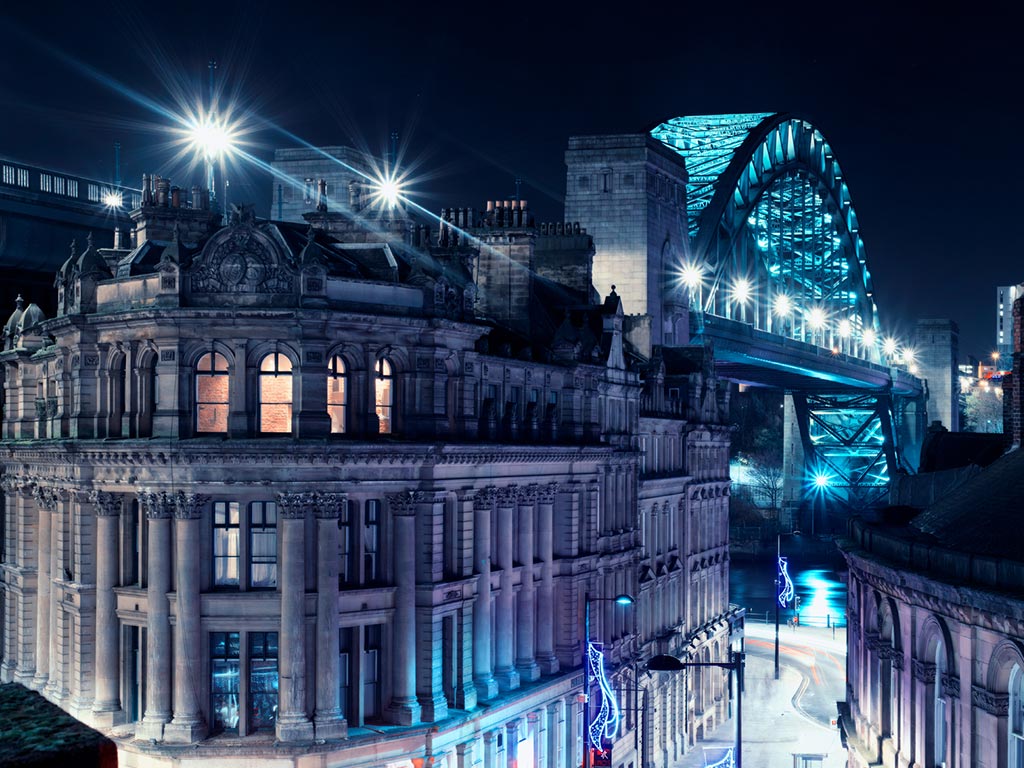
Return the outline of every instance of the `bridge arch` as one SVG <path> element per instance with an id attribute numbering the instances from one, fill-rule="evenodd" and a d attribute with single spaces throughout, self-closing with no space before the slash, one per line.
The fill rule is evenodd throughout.
<path id="1" fill-rule="evenodd" d="M 786 336 L 874 362 L 881 362 L 880 337 L 876 306 L 857 215 L 838 160 L 821 132 L 805 119 L 789 114 L 756 113 L 675 118 L 656 127 L 650 134 L 683 157 L 689 174 L 687 209 L 691 246 L 688 264 L 679 264 L 678 290 L 689 290 L 692 305 L 714 315 L 752 324 L 757 329 Z"/>

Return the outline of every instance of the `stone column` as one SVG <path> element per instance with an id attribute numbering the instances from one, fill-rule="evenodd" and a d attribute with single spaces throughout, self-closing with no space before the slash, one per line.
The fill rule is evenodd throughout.
<path id="1" fill-rule="evenodd" d="M 498 692 L 497 683 L 493 677 L 492 656 L 491 541 L 491 517 L 495 496 L 493 487 L 478 492 L 474 498 L 474 567 L 477 574 L 476 599 L 473 608 L 473 675 L 479 699 L 487 700 L 496 696 Z"/>
<path id="2" fill-rule="evenodd" d="M 520 682 L 519 675 L 513 665 L 513 652 L 514 612 L 515 598 L 513 584 L 514 521 L 517 492 L 516 486 L 510 486 L 498 490 L 497 510 L 498 524 L 497 547 L 497 562 L 500 569 L 500 590 L 496 602 L 497 613 L 495 622 L 496 636 L 496 644 L 495 677 L 501 690 L 506 691 L 518 688 Z"/>
<path id="3" fill-rule="evenodd" d="M 69 682 L 71 675 L 71 660 L 65 657 L 65 641 L 72 629 L 72 625 L 67 620 L 68 615 L 62 608 L 58 585 L 63 584 L 65 580 L 63 551 L 71 546 L 64 532 L 64 515 L 70 515 L 69 511 L 58 504 L 51 518 L 50 574 L 51 594 L 50 607 L 50 662 L 49 679 L 44 694 L 52 701 L 64 701 L 70 698 Z"/>
<path id="4" fill-rule="evenodd" d="M 0 663 L 0 682 L 7 683 L 12 681 L 16 670 L 16 597 L 10 589 L 6 591 L 5 614 L 0 618 L 3 622 L 0 641 L 3 645 L 2 663 Z M 4 517 L 5 529 L 0 533 L 4 538 L 5 562 L 10 566 L 16 563 L 16 530 L 17 514 L 16 499 L 20 492 L 20 484 L 12 478 L 5 475 L 0 481 L 4 495 L 5 513 Z M 9 391 L 9 386 L 5 384 L 5 390 Z"/>
<path id="5" fill-rule="evenodd" d="M 37 597 L 35 661 L 35 674 L 30 685 L 33 690 L 40 691 L 47 683 L 50 664 L 50 644 L 51 632 L 50 621 L 51 581 L 49 577 L 51 570 L 51 532 L 52 514 L 56 508 L 57 500 L 56 493 L 51 489 L 37 486 L 34 490 L 38 515 L 37 546 Z"/>
<path id="6" fill-rule="evenodd" d="M 538 496 L 538 489 L 535 484 L 521 490 L 519 497 L 518 542 L 521 580 L 520 589 L 517 598 L 517 613 L 516 632 L 517 648 L 515 665 L 521 680 L 534 681 L 540 677 L 540 668 L 535 658 L 536 606 L 533 571 L 534 567 L 534 509 Z"/>
<path id="7" fill-rule="evenodd" d="M 171 525 L 170 520 L 175 505 L 173 497 L 168 493 L 142 492 L 139 496 L 139 502 L 147 517 L 149 538 L 147 604 L 147 666 L 145 714 L 135 733 L 137 738 L 159 741 L 163 739 L 164 727 L 171 719 L 171 692 L 169 688 L 172 654 L 168 594 L 170 590 Z"/>
<path id="8" fill-rule="evenodd" d="M 541 564 L 541 583 L 537 596 L 536 612 L 537 620 L 536 654 L 540 669 L 543 674 L 556 674 L 559 669 L 559 663 L 554 651 L 554 626 L 556 619 L 555 613 L 553 567 L 553 544 L 554 540 L 553 527 L 553 510 L 557 485 L 553 483 L 543 487 L 538 495 L 538 524 L 536 533 Z"/>
<path id="9" fill-rule="evenodd" d="M 545 733 L 547 764 L 551 768 L 557 768 L 563 765 L 565 761 L 561 759 L 559 732 L 559 723 L 562 703 L 559 699 L 546 705 L 545 710 L 546 724 Z"/>
<path id="10" fill-rule="evenodd" d="M 580 691 L 571 694 L 564 699 L 564 713 L 563 722 L 564 748 L 563 765 L 573 768 L 581 764 L 582 754 L 579 750 L 577 729 L 579 724 L 577 713 L 577 708 L 580 704 L 577 699 L 583 695 Z"/>
<path id="11" fill-rule="evenodd" d="M 497 768 L 496 762 L 497 756 L 496 731 L 488 731 L 483 734 L 484 759 L 483 764 L 484 768 Z"/>
<path id="12" fill-rule="evenodd" d="M 119 495 L 102 491 L 92 491 L 90 497 L 97 519 L 96 634 L 94 672 L 94 701 L 92 711 L 97 724 L 109 727 L 115 724 L 121 711 L 119 695 L 119 625 L 116 613 L 116 597 L 113 590 L 117 586 L 119 561 L 118 538 L 122 502 Z"/>
<path id="13" fill-rule="evenodd" d="M 317 739 L 337 739 L 347 737 L 347 726 L 340 700 L 339 616 L 338 611 L 339 584 L 338 543 L 338 520 L 343 507 L 347 502 L 346 495 L 338 493 L 322 493 L 316 495 L 314 509 L 317 521 L 317 613 L 316 636 L 316 706 L 314 718 L 314 731 Z"/>
<path id="14" fill-rule="evenodd" d="M 209 501 L 209 497 L 197 494 L 188 494 L 179 491 L 175 497 L 176 571 L 176 604 L 175 657 L 173 702 L 174 718 L 165 728 L 165 741 L 179 743 L 194 743 L 205 738 L 207 730 L 201 711 L 200 691 L 206 690 L 202 680 L 203 658 L 200 608 L 200 523 L 203 508 Z"/>
<path id="15" fill-rule="evenodd" d="M 474 741 L 468 741 L 456 745 L 456 761 L 455 768 L 472 768 L 473 764 L 473 751 Z"/>
<path id="16" fill-rule="evenodd" d="M 421 720 L 421 707 L 416 696 L 416 651 L 415 576 L 416 555 L 415 548 L 415 504 L 412 494 L 389 494 L 388 499 L 393 529 L 393 571 L 396 586 L 393 631 L 393 646 L 394 652 L 392 680 L 392 697 L 387 713 L 391 722 L 400 725 L 413 725 Z"/>
<path id="17" fill-rule="evenodd" d="M 518 768 L 518 739 L 519 720 L 515 719 L 505 724 L 506 734 L 505 742 L 506 764 L 507 768 Z"/>
<path id="18" fill-rule="evenodd" d="M 281 528 L 280 588 L 281 618 L 279 641 L 279 705 L 276 726 L 277 740 L 284 742 L 307 741 L 313 740 L 314 728 L 306 709 L 306 665 L 304 528 L 306 511 L 314 505 L 315 494 L 307 493 L 278 494 L 279 523 Z"/>

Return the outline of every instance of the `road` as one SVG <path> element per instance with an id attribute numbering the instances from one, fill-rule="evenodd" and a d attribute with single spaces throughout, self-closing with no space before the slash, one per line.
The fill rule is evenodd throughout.
<path id="1" fill-rule="evenodd" d="M 845 698 L 845 630 L 836 630 L 836 641 L 831 641 L 831 631 L 814 628 L 793 628 L 786 626 L 780 628 L 780 665 L 794 669 L 801 675 L 801 684 L 793 699 L 794 708 L 809 719 L 831 728 L 836 717 L 836 702 Z M 745 646 L 748 656 L 767 658 L 774 664 L 774 625 L 747 624 Z"/>

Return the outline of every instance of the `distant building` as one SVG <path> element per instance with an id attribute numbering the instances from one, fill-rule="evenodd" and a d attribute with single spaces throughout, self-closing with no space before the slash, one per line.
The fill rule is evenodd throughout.
<path id="1" fill-rule="evenodd" d="M 1012 308 L 1016 300 L 1024 294 L 1024 283 L 1015 285 L 1001 286 L 997 287 L 996 321 L 996 349 L 1007 370 L 1011 366 L 1010 359 L 1014 349 Z"/>
<path id="2" fill-rule="evenodd" d="M 357 211 L 367 203 L 363 198 L 367 193 L 367 177 L 372 177 L 384 167 L 383 161 L 348 146 L 328 146 L 319 148 L 294 148 L 276 149 L 271 164 L 275 172 L 271 205 L 271 220 L 303 223 L 303 215 L 315 211 L 320 201 L 318 183 L 323 181 L 325 201 L 333 210 Z"/>
<path id="3" fill-rule="evenodd" d="M 950 431 L 960 431 L 960 411 L 959 402 L 960 382 L 958 365 L 959 349 L 959 328 L 954 321 L 946 319 L 923 319 L 917 321 L 912 344 L 919 376 L 927 381 L 929 398 L 927 408 L 930 421 L 940 421 Z"/>
<path id="4" fill-rule="evenodd" d="M 0 585 L 0 680 L 22 683 L 117 740 L 121 765 L 211 765 L 242 757 L 248 766 L 324 764 L 369 768 L 536 766 L 578 768 L 583 754 L 583 618 L 589 601 L 591 632 L 623 723 L 604 728 L 613 764 L 662 764 L 680 757 L 729 712 L 729 688 L 721 672 L 636 676 L 655 653 L 702 661 L 724 660 L 739 613 L 728 606 L 728 394 L 701 348 L 642 356 L 624 334 L 624 305 L 616 291 L 592 301 L 590 236 L 576 225 L 534 223 L 520 201 L 475 214 L 450 208 L 436 234 L 399 216 L 368 221 L 362 208 L 331 208 L 329 186 L 300 223 L 259 221 L 242 208 L 223 226 L 203 193 L 176 195 L 167 179 L 147 179 L 132 218 L 135 242 L 107 248 L 86 240 L 57 265 L 55 315 L 47 319 L 34 293 L 18 304 L 4 328 Z"/>

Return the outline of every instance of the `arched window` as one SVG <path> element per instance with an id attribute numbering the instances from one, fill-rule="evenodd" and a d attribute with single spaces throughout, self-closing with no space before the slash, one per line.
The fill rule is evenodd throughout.
<path id="1" fill-rule="evenodd" d="M 946 753 L 946 704 L 943 688 L 943 677 L 946 673 L 946 654 L 943 642 L 940 640 L 936 645 L 934 661 L 935 665 L 934 700 L 934 732 L 933 737 L 934 759 L 935 765 L 945 765 Z"/>
<path id="2" fill-rule="evenodd" d="M 336 355 L 331 359 L 328 370 L 327 385 L 327 410 L 330 418 L 332 434 L 341 434 L 346 432 L 347 378 L 345 365 L 342 358 Z"/>
<path id="3" fill-rule="evenodd" d="M 197 433 L 226 433 L 228 424 L 229 396 L 229 380 L 228 363 L 224 356 L 216 352 L 207 352 L 199 360 L 196 367 L 196 407 L 195 420 Z"/>
<path id="4" fill-rule="evenodd" d="M 265 356 L 261 361 L 259 377 L 259 432 L 264 433 L 290 433 L 292 429 L 292 364 L 288 357 L 278 352 L 274 352 Z"/>
<path id="5" fill-rule="evenodd" d="M 1015 664 L 1010 676 L 1009 690 L 1008 765 L 1012 768 L 1024 768 L 1024 669 L 1019 665 Z"/>
<path id="6" fill-rule="evenodd" d="M 375 388 L 375 402 L 380 434 L 391 434 L 393 426 L 392 415 L 394 394 L 392 366 L 386 358 L 382 358 L 377 361 Z"/>

